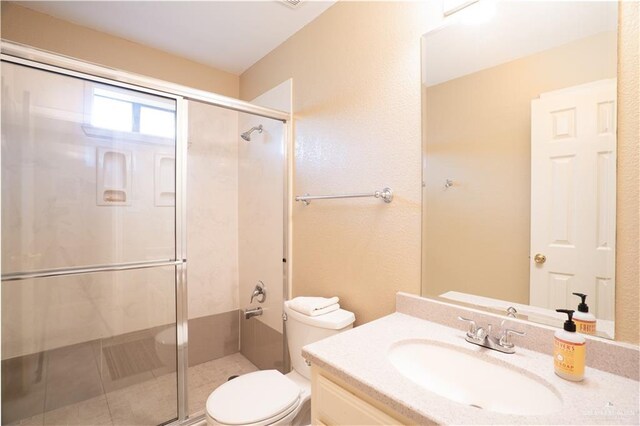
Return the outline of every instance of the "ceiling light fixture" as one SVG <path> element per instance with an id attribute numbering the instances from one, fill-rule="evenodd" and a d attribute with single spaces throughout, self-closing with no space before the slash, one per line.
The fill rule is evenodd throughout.
<path id="1" fill-rule="evenodd" d="M 282 3 L 291 8 L 295 8 L 294 9 L 298 7 L 302 1 L 303 0 L 280 0 L 281 2 Z"/>

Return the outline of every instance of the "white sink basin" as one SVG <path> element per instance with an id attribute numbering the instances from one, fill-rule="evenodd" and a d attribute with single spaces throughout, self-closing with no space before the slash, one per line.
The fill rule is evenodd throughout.
<path id="1" fill-rule="evenodd" d="M 394 344 L 388 354 L 388 359 L 401 374 L 427 390 L 454 401 L 478 408 L 500 413 L 520 415 L 543 415 L 561 411 L 562 401 L 557 391 L 542 379 L 523 370 L 482 358 L 471 351 L 445 344 L 427 340 L 404 340 Z M 549 368 L 554 368 L 550 363 Z"/>

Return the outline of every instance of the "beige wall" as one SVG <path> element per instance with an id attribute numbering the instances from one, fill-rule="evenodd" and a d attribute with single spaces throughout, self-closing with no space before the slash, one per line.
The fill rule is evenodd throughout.
<path id="1" fill-rule="evenodd" d="M 430 2 L 352 2 L 340 1 L 241 75 L 241 98 L 250 99 L 288 78 L 293 77 L 296 152 L 294 194 L 322 194 L 373 191 L 388 185 L 395 190 L 395 200 L 389 205 L 373 199 L 351 199 L 313 202 L 309 207 L 296 203 L 293 210 L 293 295 L 339 296 L 343 307 L 354 311 L 359 325 L 395 311 L 395 292 L 402 291 L 418 294 L 420 290 L 420 215 L 421 207 L 420 180 L 420 37 L 427 30 Z"/>
<path id="2" fill-rule="evenodd" d="M 296 151 L 294 194 L 360 191 L 387 184 L 395 189 L 397 197 L 390 206 L 364 200 L 318 202 L 306 207 L 294 206 L 294 250 L 293 295 L 340 295 L 344 306 L 355 311 L 360 324 L 393 311 L 393 293 L 399 290 L 416 293 L 420 291 L 420 112 L 419 38 L 429 26 L 429 2 L 385 3 L 339 2 L 243 74 L 240 79 L 241 98 L 250 99 L 287 78 L 293 77 Z M 618 233 L 618 259 L 617 338 L 627 341 L 638 342 L 638 183 L 637 170 L 638 132 L 637 17 L 623 29 L 620 55 L 628 64 L 619 77 L 625 91 L 620 97 L 620 173 L 626 176 L 618 194 L 618 227 L 632 230 L 625 237 Z M 627 2 L 623 16 L 628 20 L 630 13 L 637 14 L 638 5 Z"/>
<path id="3" fill-rule="evenodd" d="M 238 147 L 240 139 L 238 135 L 239 112 L 189 100 L 188 105 L 187 208 L 188 306 L 189 318 L 196 318 L 238 309 Z"/>
<path id="4" fill-rule="evenodd" d="M 239 76 L 159 50 L 49 16 L 6 1 L 2 1 L 1 35 L 3 39 L 32 46 L 41 49 L 65 55 L 86 61 L 114 68 L 160 79 L 232 97 L 238 97 Z"/>
<path id="5" fill-rule="evenodd" d="M 640 2 L 622 2 L 620 6 L 619 74 L 618 99 L 619 106 L 618 125 L 617 229 L 616 296 L 616 339 L 636 343 L 640 342 L 640 300 L 640 275 L 639 271 L 640 253 L 640 232 L 639 228 L 640 204 L 640 163 L 639 159 L 640 149 L 640 34 Z"/>
<path id="6" fill-rule="evenodd" d="M 426 88 L 425 129 L 425 155 L 423 213 L 423 295 L 437 296 L 448 291 L 456 291 L 525 304 L 529 303 L 530 198 L 531 100 L 543 93 L 616 76 L 616 34 L 609 31 Z M 446 178 L 454 179 L 454 187 L 444 190 Z"/>

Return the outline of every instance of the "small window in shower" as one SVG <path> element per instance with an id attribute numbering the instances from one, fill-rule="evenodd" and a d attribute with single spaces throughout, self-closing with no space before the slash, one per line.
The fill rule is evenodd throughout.
<path id="1" fill-rule="evenodd" d="M 170 99 L 164 100 L 141 93 L 137 94 L 119 89 L 95 84 L 88 84 L 86 93 L 84 130 L 87 135 L 99 137 L 119 137 L 147 142 L 173 142 L 176 134 L 176 112 L 175 101 Z"/>
<path id="2" fill-rule="evenodd" d="M 120 131 L 132 131 L 133 127 L 133 103 L 104 96 L 94 93 L 91 114 L 91 125 L 95 127 Z"/>

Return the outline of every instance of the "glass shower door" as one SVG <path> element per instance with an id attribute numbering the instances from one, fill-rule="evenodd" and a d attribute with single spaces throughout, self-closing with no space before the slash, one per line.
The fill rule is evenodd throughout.
<path id="1" fill-rule="evenodd" d="M 149 94 L 90 80 L 2 61 L 2 424 L 26 422 L 45 424 L 159 424 L 178 418 L 176 358 L 176 279 L 182 266 L 176 247 L 176 99 Z"/>

